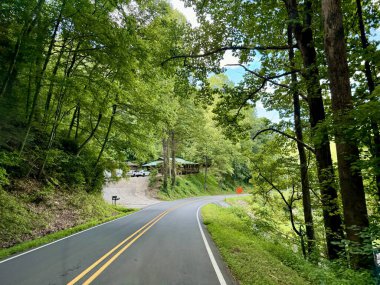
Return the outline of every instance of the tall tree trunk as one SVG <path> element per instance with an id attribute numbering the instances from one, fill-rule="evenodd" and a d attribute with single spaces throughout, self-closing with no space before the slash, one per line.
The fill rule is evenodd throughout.
<path id="1" fill-rule="evenodd" d="M 339 176 L 343 206 L 345 228 L 348 240 L 361 247 L 368 246 L 369 241 L 361 236 L 362 231 L 367 229 L 369 224 L 362 177 L 360 172 L 355 165 L 359 159 L 359 151 L 356 142 L 348 135 L 343 130 L 351 124 L 349 113 L 353 108 L 345 42 L 343 24 L 343 19 L 340 0 L 322 0 L 322 12 L 324 27 L 324 44 L 326 57 L 327 61 L 333 112 L 334 117 L 336 144 L 338 163 Z M 353 268 L 368 268 L 372 266 L 371 255 L 355 251 L 350 253 L 350 261 Z"/>
<path id="2" fill-rule="evenodd" d="M 53 93 L 54 85 L 54 80 L 58 71 L 60 64 L 66 45 L 66 37 L 63 41 L 62 46 L 59 52 L 58 57 L 53 69 L 51 77 L 51 80 L 48 92 L 46 98 L 45 105 L 45 109 L 43 122 L 45 123 L 49 120 L 48 119 L 50 108 L 51 101 Z"/>
<path id="3" fill-rule="evenodd" d="M 100 160 L 105 149 L 107 142 L 108 144 L 109 137 L 112 127 L 114 119 L 116 114 L 117 108 L 117 104 L 114 104 L 112 108 L 112 114 L 109 123 L 106 135 L 104 141 L 102 145 L 101 150 L 98 156 L 95 166 L 97 166 L 100 161 Z"/>
<path id="4" fill-rule="evenodd" d="M 62 18 L 62 14 L 65 3 L 65 1 L 63 1 L 59 15 L 54 27 L 53 34 L 50 40 L 49 47 L 41 70 L 37 76 L 35 91 L 32 104 L 30 113 L 29 114 L 27 125 L 27 130 L 22 144 L 20 150 L 20 154 L 22 153 L 29 135 L 32 123 L 33 118 L 35 113 L 38 99 L 41 89 L 44 76 L 51 56 L 59 26 L 61 22 Z"/>
<path id="5" fill-rule="evenodd" d="M 207 189 L 207 182 L 208 166 L 208 158 L 206 154 L 205 156 L 205 163 L 204 178 L 204 190 L 206 193 Z"/>
<path id="6" fill-rule="evenodd" d="M 375 177 L 377 189 L 378 198 L 380 201 L 380 138 L 379 125 L 371 118 L 371 126 L 373 134 L 373 142 L 371 148 L 373 157 L 376 162 L 376 170 Z M 366 54 L 369 43 L 367 39 L 363 17 L 361 0 L 356 0 L 357 8 L 357 14 L 360 33 L 361 44 L 364 51 Z M 364 68 L 365 67 L 364 71 L 367 81 L 368 88 L 371 95 L 375 88 L 372 71 L 371 69 L 371 65 L 368 59 L 368 55 L 365 54 Z M 374 100 L 373 99 L 370 95 L 370 100 Z"/>
<path id="7" fill-rule="evenodd" d="M 293 23 L 293 33 L 295 37 L 302 56 L 304 66 L 306 70 L 305 76 L 310 117 L 310 121 L 316 156 L 317 166 L 317 171 L 321 194 L 324 221 L 324 225 L 326 233 L 327 257 L 330 259 L 338 259 L 343 250 L 339 244 L 343 237 L 342 221 L 339 213 L 338 198 L 335 182 L 335 179 L 331 155 L 329 138 L 326 130 L 322 129 L 317 130 L 317 124 L 325 122 L 325 113 L 321 89 L 319 81 L 319 71 L 317 65 L 317 56 L 313 41 L 313 34 L 311 28 L 311 2 L 306 0 L 304 4 L 305 10 L 305 16 L 304 25 L 301 25 L 298 12 L 298 5 L 296 0 L 287 0 L 287 7 L 289 16 L 289 20 Z"/>
<path id="8" fill-rule="evenodd" d="M 26 119 L 27 121 L 30 108 L 30 101 L 32 90 L 32 81 L 33 65 L 31 62 L 30 65 L 28 78 L 28 82 L 27 95 L 25 107 L 25 121 Z"/>
<path id="9" fill-rule="evenodd" d="M 37 21 L 38 21 L 39 17 L 42 7 L 46 0 L 39 0 L 36 6 L 30 16 L 25 22 L 16 43 L 13 53 L 10 65 L 1 87 L 0 93 L 0 97 L 4 96 L 8 86 L 13 85 L 11 81 L 15 79 L 15 72 L 20 52 L 21 46 L 24 40 L 28 37 Z"/>
<path id="10" fill-rule="evenodd" d="M 162 170 L 163 180 L 163 188 L 166 193 L 168 189 L 168 155 L 167 157 L 168 149 L 168 140 L 167 138 L 163 138 L 162 142 L 163 150 L 162 154 L 163 156 Z"/>
<path id="11" fill-rule="evenodd" d="M 62 86 L 59 98 L 57 104 L 54 121 L 53 123 L 52 130 L 51 130 L 48 142 L 46 149 L 45 157 L 41 166 L 38 172 L 38 177 L 41 177 L 42 174 L 48 158 L 49 156 L 49 149 L 50 151 L 52 145 L 55 138 L 58 127 L 62 112 L 63 105 L 63 101 L 65 92 L 63 89 L 64 87 Z"/>
<path id="12" fill-rule="evenodd" d="M 171 141 L 171 166 L 172 164 L 171 171 L 171 184 L 174 188 L 175 185 L 176 179 L 176 165 L 175 144 L 175 134 L 173 129 L 170 133 Z"/>
<path id="13" fill-rule="evenodd" d="M 70 124 L 69 129 L 67 136 L 67 138 L 70 138 L 71 137 L 71 133 L 76 119 L 78 110 L 79 109 L 79 105 L 77 104 L 76 108 L 75 108 L 73 116 Z"/>
<path id="14" fill-rule="evenodd" d="M 310 188 L 308 174 L 308 168 L 306 155 L 304 146 L 301 143 L 297 142 L 297 145 L 300 163 L 300 172 L 302 192 L 302 196 L 304 216 L 304 220 L 306 227 L 307 246 L 309 257 L 315 249 L 315 237 L 311 204 L 310 192 Z M 294 73 L 292 73 L 291 78 L 291 83 L 293 96 L 294 118 L 294 125 L 296 137 L 299 141 L 303 141 L 303 136 L 301 118 L 299 95 L 297 88 L 297 75 Z M 290 24 L 288 27 L 288 44 L 290 48 L 289 51 L 289 57 L 290 65 L 293 70 L 295 69 L 293 43 L 292 28 Z"/>
<path id="15" fill-rule="evenodd" d="M 77 141 L 79 132 L 80 118 L 80 114 L 81 108 L 79 104 L 78 106 L 78 110 L 76 120 L 76 126 L 75 137 L 75 141 Z"/>

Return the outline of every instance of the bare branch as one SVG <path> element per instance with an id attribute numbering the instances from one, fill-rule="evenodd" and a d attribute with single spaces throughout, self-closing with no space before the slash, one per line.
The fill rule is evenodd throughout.
<path id="1" fill-rule="evenodd" d="M 274 79 L 278 78 L 295 73 L 297 73 L 301 71 L 296 69 L 295 69 L 289 72 L 286 72 L 278 75 L 266 77 L 267 76 L 263 76 L 254 71 L 249 69 L 245 66 L 241 64 L 228 64 L 225 66 L 240 66 L 246 70 L 248 72 L 258 77 L 275 85 L 281 87 L 288 89 L 292 88 L 288 85 L 279 83 L 273 80 Z M 308 100 L 306 96 L 302 94 L 299 94 L 299 95 L 303 100 L 307 102 Z"/>
<path id="2" fill-rule="evenodd" d="M 249 69 L 245 66 L 242 64 L 228 64 L 225 66 L 239 66 L 243 68 L 248 72 L 258 77 L 275 85 L 285 88 L 290 89 L 290 86 L 283 84 L 277 82 L 271 79 L 282 77 L 297 71 L 289 72 L 287 72 L 278 76 L 270 77 L 263 76 L 254 71 Z"/>
<path id="3" fill-rule="evenodd" d="M 289 211 L 290 219 L 291 224 L 294 231 L 298 236 L 302 236 L 302 232 L 298 231 L 295 225 L 293 210 L 294 195 L 295 190 L 294 189 L 294 185 L 293 183 L 292 193 L 291 197 L 290 202 L 287 201 L 284 195 L 281 190 L 277 187 L 268 179 L 261 173 L 260 169 L 256 166 L 257 169 L 260 176 L 274 189 L 279 193 L 282 199 L 286 205 Z"/>
<path id="4" fill-rule="evenodd" d="M 253 141 L 259 134 L 269 131 L 277 132 L 278 133 L 299 143 L 301 144 L 310 151 L 315 154 L 315 152 L 314 148 L 313 148 L 302 141 L 286 133 L 276 129 L 272 128 L 269 128 L 261 130 L 255 134 L 252 138 Z"/>
<path id="5" fill-rule="evenodd" d="M 285 45 L 287 46 L 228 46 L 219 48 L 211 51 L 207 51 L 202 54 L 196 54 L 180 55 L 176 55 L 169 58 L 165 60 L 160 65 L 164 65 L 168 62 L 174 59 L 185 58 L 199 58 L 211 56 L 211 55 L 225 51 L 230 50 L 234 51 L 239 50 L 255 50 L 259 51 L 272 50 L 288 50 L 289 46 Z M 298 46 L 294 46 L 295 48 Z"/>
<path id="6" fill-rule="evenodd" d="M 235 121 L 239 115 L 242 109 L 245 105 L 247 101 L 253 99 L 254 94 L 255 95 L 263 89 L 266 84 L 266 82 L 268 81 L 264 80 L 259 88 L 255 89 L 252 93 L 251 91 L 248 96 L 247 96 L 239 107 L 234 117 L 233 121 Z"/>

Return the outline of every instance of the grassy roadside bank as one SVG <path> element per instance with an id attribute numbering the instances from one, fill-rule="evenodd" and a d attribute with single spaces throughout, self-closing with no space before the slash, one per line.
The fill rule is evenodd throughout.
<path id="1" fill-rule="evenodd" d="M 350 284 L 354 285 L 376 284 L 368 272 L 355 272 L 351 270 L 339 268 L 333 264 L 325 264 L 318 266 L 304 260 L 301 255 L 295 253 L 290 249 L 282 245 L 280 240 L 274 242 L 265 238 L 263 234 L 253 230 L 251 221 L 248 215 L 241 209 L 236 207 L 224 208 L 214 205 L 208 205 L 202 208 L 203 221 L 220 251 L 223 258 L 228 265 L 235 277 L 239 280 L 240 284 L 324 284 L 335 285 Z"/>
<path id="2" fill-rule="evenodd" d="M 207 179 L 207 190 L 204 189 L 204 173 L 197 173 L 199 174 L 194 174 L 179 176 L 177 176 L 176 181 L 176 185 L 173 187 L 169 186 L 168 190 L 166 192 L 161 189 L 158 193 L 158 197 L 163 200 L 171 200 L 191 197 L 198 196 L 219 195 L 226 194 L 234 194 L 236 187 L 242 186 L 245 191 L 249 191 L 248 186 L 238 181 L 231 180 L 227 180 L 219 181 L 214 175 L 209 175 Z"/>
<path id="3" fill-rule="evenodd" d="M 32 185 L 33 181 L 28 181 L 26 186 L 16 191 L 6 191 L 0 188 L 0 259 L 53 241 L 94 226 L 123 216 L 134 212 L 135 210 L 117 206 L 113 206 L 105 202 L 100 193 L 88 193 L 83 190 L 72 191 L 62 190 L 58 190 L 52 187 L 42 186 L 40 184 Z"/>
<path id="4" fill-rule="evenodd" d="M 5 249 L 0 249 L 0 261 L 12 255 L 26 251 L 49 243 L 63 238 L 79 232 L 101 224 L 114 220 L 133 213 L 137 211 L 136 209 L 128 209 L 118 209 L 121 213 L 114 216 L 108 217 L 102 219 L 90 221 L 84 224 L 82 224 L 63 230 L 38 238 L 34 240 L 27 241 Z"/>

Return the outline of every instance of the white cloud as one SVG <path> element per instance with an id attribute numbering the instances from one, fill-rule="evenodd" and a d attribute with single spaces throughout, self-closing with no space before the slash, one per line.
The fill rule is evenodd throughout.
<path id="1" fill-rule="evenodd" d="M 199 22 L 197 21 L 197 17 L 195 12 L 193 8 L 189 7 L 185 7 L 183 1 L 179 0 L 169 0 L 169 2 L 173 8 L 177 10 L 182 13 L 193 28 L 199 26 Z"/>
<path id="2" fill-rule="evenodd" d="M 231 50 L 227 50 L 224 54 L 223 58 L 220 63 L 220 66 L 223 67 L 230 64 L 239 64 L 239 58 L 233 55 Z M 239 68 L 239 66 L 228 66 L 228 68 Z"/>
<path id="3" fill-rule="evenodd" d="M 278 123 L 280 120 L 279 116 L 279 112 L 275 110 L 269 111 L 268 111 L 264 108 L 263 104 L 260 100 L 256 102 L 255 110 L 258 117 L 264 117 L 270 120 L 275 123 Z"/>

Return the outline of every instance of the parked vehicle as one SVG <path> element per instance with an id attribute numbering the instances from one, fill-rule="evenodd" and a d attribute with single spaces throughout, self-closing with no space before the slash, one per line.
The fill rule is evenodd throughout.
<path id="1" fill-rule="evenodd" d="M 105 179 L 109 179 L 113 176 L 112 175 L 111 171 L 105 170 L 104 171 L 104 175 Z"/>
<path id="2" fill-rule="evenodd" d="M 145 170 L 138 170 L 140 171 L 135 171 L 133 176 L 140 177 L 138 176 L 143 176 L 143 177 L 151 175 L 150 174 L 150 172 Z"/>

